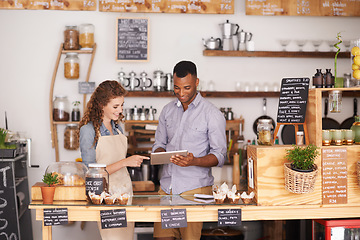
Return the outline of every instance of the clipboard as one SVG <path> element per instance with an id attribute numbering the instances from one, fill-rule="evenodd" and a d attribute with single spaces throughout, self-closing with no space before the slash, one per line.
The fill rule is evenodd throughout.
<path id="1" fill-rule="evenodd" d="M 178 151 L 158 152 L 150 154 L 150 164 L 153 165 L 169 164 L 170 162 L 170 157 L 174 155 L 188 156 L 187 155 L 188 151 L 186 150 L 180 150 Z"/>

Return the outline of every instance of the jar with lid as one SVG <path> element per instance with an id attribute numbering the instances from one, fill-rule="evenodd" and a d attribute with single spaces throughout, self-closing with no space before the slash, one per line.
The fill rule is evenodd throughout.
<path id="1" fill-rule="evenodd" d="M 70 117 L 69 102 L 67 98 L 67 96 L 55 96 L 55 98 L 53 102 L 53 120 L 56 121 L 69 121 Z"/>
<path id="2" fill-rule="evenodd" d="M 64 148 L 70 150 L 77 150 L 79 147 L 79 138 L 77 133 L 78 127 L 78 125 L 76 124 L 67 124 L 64 133 Z"/>
<path id="3" fill-rule="evenodd" d="M 77 26 L 69 25 L 67 26 L 65 26 L 64 37 L 64 50 L 78 50 L 79 48 L 79 33 L 77 29 Z"/>
<path id="4" fill-rule="evenodd" d="M 80 71 L 78 54 L 76 53 L 66 53 L 66 56 L 64 60 L 64 74 L 65 78 L 70 79 L 78 79 L 79 77 L 79 71 Z"/>
<path id="5" fill-rule="evenodd" d="M 334 90 L 329 92 L 329 111 L 333 113 L 337 113 L 341 112 L 342 100 L 342 92 L 338 90 Z"/>
<path id="6" fill-rule="evenodd" d="M 79 29 L 80 31 L 79 42 L 82 49 L 85 48 L 93 48 L 94 42 L 94 28 L 95 28 L 93 24 L 81 24 Z"/>
<path id="7" fill-rule="evenodd" d="M 96 193 L 94 194 L 99 195 L 103 192 L 108 192 L 109 186 L 109 174 L 106 169 L 106 164 L 102 164 L 92 163 L 88 165 L 88 170 L 86 174 L 85 183 L 85 188 L 86 194 L 88 201 L 91 201 L 89 196 L 89 192 Z"/>
<path id="8" fill-rule="evenodd" d="M 271 145 L 272 135 L 273 129 L 272 120 L 270 119 L 259 119 L 257 125 L 257 139 L 258 145 Z"/>

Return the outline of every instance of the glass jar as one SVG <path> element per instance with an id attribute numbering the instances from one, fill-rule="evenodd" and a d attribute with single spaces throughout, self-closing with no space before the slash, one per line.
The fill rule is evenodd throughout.
<path id="1" fill-rule="evenodd" d="M 106 169 L 106 164 L 101 164 L 93 163 L 88 165 L 88 170 L 86 174 L 85 183 L 85 189 L 88 201 L 92 202 L 91 201 L 89 196 L 89 192 L 96 193 L 94 194 L 99 195 L 103 192 L 108 192 L 109 186 L 109 174 Z"/>
<path id="2" fill-rule="evenodd" d="M 79 77 L 79 71 L 80 71 L 78 54 L 76 53 L 66 53 L 66 56 L 64 60 L 64 74 L 65 78 L 70 79 L 78 79 Z"/>
<path id="3" fill-rule="evenodd" d="M 94 25 L 92 24 L 82 24 L 81 23 L 79 31 L 80 30 L 79 42 L 82 49 L 85 48 L 92 48 L 94 44 Z"/>
<path id="4" fill-rule="evenodd" d="M 56 121 L 69 121 L 70 117 L 69 102 L 67 98 L 67 96 L 55 96 L 55 98 L 53 104 L 53 120 Z"/>
<path id="5" fill-rule="evenodd" d="M 360 39 L 356 39 L 351 41 L 351 61 L 353 73 L 352 71 L 352 79 L 353 77 L 355 81 L 355 85 L 359 85 L 360 79 Z"/>
<path id="6" fill-rule="evenodd" d="M 272 132 L 273 128 L 272 121 L 271 119 L 260 119 L 258 120 L 257 129 L 257 139 L 258 145 L 271 145 L 272 136 Z"/>
<path id="7" fill-rule="evenodd" d="M 354 142 L 356 144 L 360 144 L 360 116 L 355 116 L 355 121 L 350 129 L 355 133 Z"/>
<path id="8" fill-rule="evenodd" d="M 325 146 L 329 146 L 331 145 L 332 137 L 330 130 L 322 130 L 322 145 Z"/>
<path id="9" fill-rule="evenodd" d="M 77 150 L 79 147 L 79 138 L 77 133 L 78 127 L 78 125 L 76 124 L 67 124 L 64 133 L 64 148 L 70 150 Z"/>
<path id="10" fill-rule="evenodd" d="M 86 164 L 81 163 L 66 161 L 60 161 L 62 162 L 58 162 L 50 164 L 47 168 L 45 172 L 46 174 L 50 173 L 54 175 L 58 173 L 58 184 L 56 185 L 73 186 L 84 186 L 85 184 L 85 175 L 88 170 L 88 168 L 84 165 Z"/>
<path id="11" fill-rule="evenodd" d="M 80 121 L 80 109 L 78 107 L 74 107 L 72 110 L 71 115 L 71 121 Z"/>
<path id="12" fill-rule="evenodd" d="M 70 26 L 65 26 L 64 37 L 64 50 L 78 50 L 79 48 L 79 33 L 76 26 L 68 25 Z"/>
<path id="13" fill-rule="evenodd" d="M 333 113 L 337 113 L 341 112 L 342 100 L 342 92 L 337 90 L 334 90 L 329 92 L 329 111 Z"/>

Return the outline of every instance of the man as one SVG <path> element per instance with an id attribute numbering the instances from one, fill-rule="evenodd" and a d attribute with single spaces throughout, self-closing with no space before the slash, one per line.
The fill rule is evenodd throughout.
<path id="1" fill-rule="evenodd" d="M 159 124 L 155 134 L 155 142 L 153 148 L 153 152 L 158 152 L 182 150 L 188 150 L 188 155 L 185 157 L 178 155 L 172 156 L 170 160 L 170 164 L 163 165 L 161 174 L 159 195 L 171 194 L 192 195 L 196 193 L 207 194 L 211 194 L 214 179 L 211 172 L 211 167 L 215 166 L 222 167 L 226 158 L 226 137 L 225 132 L 226 122 L 222 113 L 213 105 L 202 97 L 196 90 L 199 83 L 197 76 L 196 65 L 189 61 L 182 61 L 175 65 L 173 72 L 174 84 L 174 93 L 177 99 L 167 104 L 163 109 L 159 118 Z M 161 223 L 155 223 L 154 228 L 154 237 L 162 240 L 169 239 L 181 239 L 188 240 L 201 239 L 202 222 L 195 223 L 187 223 L 187 228 L 167 229 L 161 229 Z"/>

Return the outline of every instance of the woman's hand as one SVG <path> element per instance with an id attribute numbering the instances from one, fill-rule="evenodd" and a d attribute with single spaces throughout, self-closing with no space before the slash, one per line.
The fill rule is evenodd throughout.
<path id="1" fill-rule="evenodd" d="M 140 167 L 142 162 L 144 161 L 142 160 L 146 160 L 150 158 L 149 157 L 137 155 L 133 155 L 129 157 L 124 159 L 125 166 L 132 167 Z"/>

